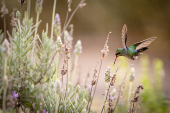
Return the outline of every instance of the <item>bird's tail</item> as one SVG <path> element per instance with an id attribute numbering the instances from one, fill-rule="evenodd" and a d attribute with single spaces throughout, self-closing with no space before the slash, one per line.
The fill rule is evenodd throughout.
<path id="1" fill-rule="evenodd" d="M 137 50 L 135 51 L 137 51 L 136 54 L 136 55 L 143 54 L 143 50 L 144 51 L 148 49 L 148 47 L 143 47 Z"/>

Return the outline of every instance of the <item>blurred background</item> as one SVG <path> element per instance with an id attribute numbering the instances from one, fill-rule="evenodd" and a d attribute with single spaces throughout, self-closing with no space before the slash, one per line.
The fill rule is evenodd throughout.
<path id="1" fill-rule="evenodd" d="M 132 44 L 150 37 L 157 37 L 157 39 L 150 45 L 148 50 L 143 54 L 147 55 L 148 60 L 149 74 L 151 81 L 153 82 L 152 78 L 154 77 L 154 64 L 153 62 L 155 58 L 161 59 L 163 63 L 161 66 L 163 67 L 162 82 L 157 84 L 163 84 L 163 91 L 168 99 L 170 96 L 170 81 L 169 83 L 170 77 L 169 75 L 170 71 L 170 46 L 169 48 L 170 40 L 170 1 L 166 0 L 102 0 L 86 0 L 87 5 L 81 9 L 76 12 L 71 22 L 74 26 L 73 45 L 80 39 L 82 41 L 83 51 L 78 60 L 78 67 L 77 72 L 78 78 L 82 80 L 86 78 L 87 73 L 90 73 L 90 78 L 87 84 L 91 84 L 90 83 L 96 63 L 100 61 L 101 55 L 101 49 L 103 48 L 108 32 L 112 32 L 110 35 L 108 46 L 109 46 L 109 55 L 105 59 L 103 63 L 98 86 L 95 98 L 94 97 L 96 106 L 94 104 L 93 107 L 97 109 L 96 105 L 101 108 L 104 99 L 100 99 L 100 98 L 104 92 L 105 85 L 104 80 L 104 74 L 107 66 L 112 65 L 115 58 L 115 52 L 117 48 L 122 48 L 121 35 L 122 28 L 125 23 L 128 29 L 128 36 L 127 45 L 129 46 Z M 53 0 L 44 0 L 42 13 L 40 14 L 40 18 L 42 22 L 39 27 L 38 33 L 41 33 L 47 22 L 51 27 Z M 61 20 L 61 25 L 63 26 L 65 19 L 67 11 L 67 0 L 57 0 L 56 13 L 59 13 Z M 5 0 L 6 7 L 9 9 L 9 13 L 7 16 L 7 30 L 11 33 L 11 29 L 10 22 L 11 21 L 10 12 L 11 14 L 14 7 L 20 10 L 20 6 L 17 0 Z M 141 55 L 137 60 L 133 61 L 132 60 L 124 59 L 131 64 L 131 67 L 135 67 L 136 73 L 136 79 L 141 73 L 141 59 L 140 61 Z M 31 17 L 33 17 L 35 23 L 36 14 L 35 11 L 35 0 L 31 0 Z M 81 0 L 73 0 L 71 7 L 72 11 L 74 10 L 80 1 Z M 3 20 L 1 17 L 0 22 L 0 29 L 3 29 Z M 26 11 L 27 6 L 25 3 L 23 6 L 23 12 Z M 71 60 L 74 61 L 74 55 L 72 55 Z M 120 68 L 121 74 L 125 74 L 124 70 L 123 72 Z M 114 65 L 116 67 L 121 63 Z M 113 69 L 112 73 L 115 71 Z"/>

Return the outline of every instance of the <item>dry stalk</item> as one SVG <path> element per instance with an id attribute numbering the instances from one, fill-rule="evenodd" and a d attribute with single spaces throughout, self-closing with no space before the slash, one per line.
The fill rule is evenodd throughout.
<path id="1" fill-rule="evenodd" d="M 138 85 L 136 90 L 134 94 L 134 96 L 135 97 L 131 98 L 131 102 L 130 107 L 128 113 L 134 113 L 135 112 L 135 108 L 137 107 L 137 103 L 139 99 L 140 90 L 143 90 L 144 88 L 144 86 L 142 85 Z M 136 107 L 135 106 L 136 103 Z"/>

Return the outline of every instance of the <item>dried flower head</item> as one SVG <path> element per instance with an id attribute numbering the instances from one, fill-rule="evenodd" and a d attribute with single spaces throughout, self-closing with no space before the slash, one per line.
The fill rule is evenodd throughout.
<path id="1" fill-rule="evenodd" d="M 18 9 L 14 8 L 13 7 L 13 11 L 10 16 L 12 17 L 11 21 L 10 25 L 11 23 L 11 26 L 15 27 L 17 23 L 17 18 L 15 17 L 16 15 L 15 16 L 15 11 Z"/>
<path id="2" fill-rule="evenodd" d="M 93 79 L 91 83 L 93 85 L 97 84 L 96 83 L 97 75 L 97 70 L 95 66 L 94 74 L 93 75 Z M 97 65 L 96 64 L 96 66 L 97 66 Z"/>
<path id="3" fill-rule="evenodd" d="M 84 3 L 81 3 L 80 6 L 80 8 L 82 8 L 88 4 Z"/>
<path id="4" fill-rule="evenodd" d="M 71 12 L 71 6 L 72 0 L 68 0 L 68 11 Z"/>
<path id="5" fill-rule="evenodd" d="M 0 12 L 2 13 L 1 18 L 3 18 L 7 13 L 8 15 L 8 10 L 5 5 L 3 1 L 2 4 L 1 11 Z"/>
<path id="6" fill-rule="evenodd" d="M 112 96 L 109 95 L 108 98 L 107 102 L 108 100 L 108 104 L 107 113 L 113 113 L 113 104 L 114 100 Z"/>
<path id="7" fill-rule="evenodd" d="M 108 55 L 109 49 L 108 45 L 106 44 L 108 44 L 109 36 L 111 32 L 109 32 L 104 46 L 103 50 L 101 50 L 102 54 L 102 59 L 106 58 L 104 57 Z"/>
<path id="8" fill-rule="evenodd" d="M 75 46 L 74 52 L 77 56 L 78 55 L 81 53 L 82 53 L 82 47 L 81 42 L 82 41 L 78 40 Z"/>
<path id="9" fill-rule="evenodd" d="M 111 74 L 110 70 L 110 66 L 108 66 L 105 73 L 104 78 L 105 76 L 105 81 L 106 83 L 110 82 Z"/>
<path id="10" fill-rule="evenodd" d="M 43 0 L 36 0 L 36 8 L 35 6 L 36 13 L 41 13 L 42 11 Z"/>
<path id="11" fill-rule="evenodd" d="M 18 1 L 22 6 L 25 2 L 26 4 L 26 0 L 18 0 Z"/>
<path id="12" fill-rule="evenodd" d="M 68 66 L 68 61 L 69 57 L 67 55 L 64 59 L 63 67 L 61 69 L 61 74 L 64 75 L 67 73 L 68 69 L 67 64 Z"/>
<path id="13" fill-rule="evenodd" d="M 129 80 L 131 82 L 133 82 L 135 78 L 135 68 L 131 68 Z"/>
<path id="14" fill-rule="evenodd" d="M 61 35 L 61 26 L 60 17 L 58 13 L 55 15 L 54 24 L 54 34 L 57 38 L 58 37 Z"/>
<path id="15" fill-rule="evenodd" d="M 138 105 L 134 103 L 137 103 L 139 99 L 139 94 L 141 89 L 142 91 L 144 88 L 144 86 L 142 85 L 138 85 L 134 94 L 134 96 L 135 97 L 131 98 L 130 102 L 131 101 L 130 107 L 128 111 L 128 113 L 132 113 L 135 112 L 135 108 L 137 107 L 134 107 Z"/>
<path id="16" fill-rule="evenodd" d="M 113 86 L 115 84 L 116 78 L 116 74 L 115 74 L 111 77 L 111 81 L 110 85 Z"/>
<path id="17" fill-rule="evenodd" d="M 66 41 L 63 46 L 63 50 L 65 54 L 68 54 L 70 52 L 70 48 L 68 47 L 68 43 Z"/>

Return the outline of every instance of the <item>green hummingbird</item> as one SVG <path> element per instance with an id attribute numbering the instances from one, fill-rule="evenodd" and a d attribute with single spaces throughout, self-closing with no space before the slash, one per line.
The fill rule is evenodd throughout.
<path id="1" fill-rule="evenodd" d="M 116 51 L 115 56 L 116 54 L 116 60 L 115 58 L 114 64 L 115 64 L 117 57 L 122 56 L 124 56 L 128 58 L 133 60 L 138 59 L 136 58 L 140 55 L 138 54 L 143 54 L 143 51 L 147 50 L 150 43 L 156 39 L 156 37 L 152 37 L 136 43 L 132 45 L 128 48 L 126 44 L 127 40 L 127 27 L 128 26 L 124 25 L 122 30 L 122 34 L 121 36 L 122 40 L 123 48 L 118 48 Z"/>

